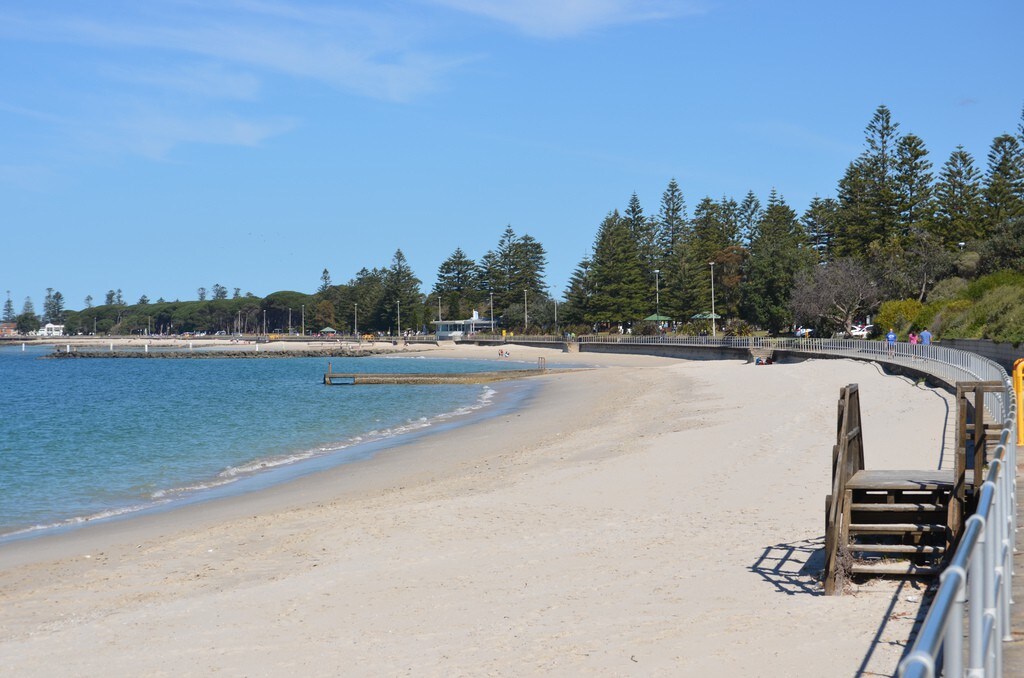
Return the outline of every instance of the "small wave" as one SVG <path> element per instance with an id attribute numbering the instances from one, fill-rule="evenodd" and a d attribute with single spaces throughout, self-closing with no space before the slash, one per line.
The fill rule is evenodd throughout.
<path id="1" fill-rule="evenodd" d="M 0 541 L 11 538 L 22 537 L 38 532 L 57 529 L 76 527 L 90 522 L 123 516 L 154 508 L 169 503 L 170 498 L 148 503 L 108 509 L 85 516 L 80 516 L 45 524 L 39 524 L 0 534 Z"/>

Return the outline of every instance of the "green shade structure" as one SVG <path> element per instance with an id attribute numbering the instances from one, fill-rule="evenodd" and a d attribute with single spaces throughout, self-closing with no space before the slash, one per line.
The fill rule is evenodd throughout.
<path id="1" fill-rule="evenodd" d="M 653 314 L 643 319 L 646 321 L 652 321 L 656 322 L 661 321 L 668 321 L 673 320 L 669 317 L 657 314 Z"/>
<path id="2" fill-rule="evenodd" d="M 319 332 L 322 334 L 333 334 L 338 333 L 336 332 L 338 331 L 333 328 L 329 327 L 325 327 Z"/>
<path id="3" fill-rule="evenodd" d="M 704 313 L 699 313 L 691 316 L 691 319 L 720 319 L 721 316 L 713 313 L 703 312 Z"/>

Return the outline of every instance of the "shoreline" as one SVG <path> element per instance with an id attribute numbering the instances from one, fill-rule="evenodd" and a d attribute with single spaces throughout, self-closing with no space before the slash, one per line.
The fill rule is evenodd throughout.
<path id="1" fill-rule="evenodd" d="M 545 376 L 522 408 L 404 444 L 366 461 L 326 470 L 250 494 L 0 548 L 0 587 L 7 601 L 0 611 L 0 666 L 20 675 L 45 675 L 56 666 L 73 666 L 72 676 L 98 672 L 197 675 L 228 668 L 232 673 L 334 675 L 356 665 L 363 674 L 425 673 L 705 675 L 709 672 L 811 675 L 893 670 L 917 612 L 905 589 L 891 582 L 870 582 L 841 598 L 822 597 L 813 572 L 835 431 L 835 394 L 849 380 L 862 383 L 869 465 L 897 468 L 939 463 L 945 401 L 940 394 L 854 361 L 817 361 L 757 368 L 734 361 L 698 364 L 664 357 L 564 355 L 562 360 L 603 364 L 607 369 Z M 158 644 L 178 631 L 189 641 L 179 650 Z"/>
<path id="2" fill-rule="evenodd" d="M 230 500 L 238 495 L 264 491 L 278 484 L 291 482 L 300 477 L 363 462 L 389 450 L 412 444 L 421 438 L 464 426 L 476 425 L 490 417 L 499 416 L 517 407 L 535 386 L 526 376 L 535 377 L 541 374 L 535 370 L 509 370 L 492 373 L 478 381 L 452 382 L 484 386 L 472 404 L 435 415 L 428 420 L 413 422 L 370 433 L 364 431 L 310 450 L 298 449 L 288 454 L 255 459 L 240 467 L 227 467 L 215 476 L 198 479 L 188 486 L 161 488 L 147 500 L 89 515 L 74 516 L 49 524 L 14 527 L 0 534 L 0 553 L 7 544 L 57 536 L 111 522 L 128 521 L 159 513 L 176 511 L 189 505 Z"/>

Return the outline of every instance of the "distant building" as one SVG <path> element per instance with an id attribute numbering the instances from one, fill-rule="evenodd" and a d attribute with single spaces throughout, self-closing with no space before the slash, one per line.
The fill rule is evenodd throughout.
<path id="1" fill-rule="evenodd" d="M 17 328 L 16 323 L 10 322 L 4 322 L 0 324 L 0 337 L 7 336 L 15 336 L 17 333 Z"/>
<path id="2" fill-rule="evenodd" d="M 430 321 L 435 327 L 436 336 L 440 340 L 444 339 L 457 340 L 475 334 L 482 331 L 489 331 L 493 326 L 492 320 L 487 320 L 480 318 L 478 312 L 474 310 L 472 318 L 464 320 L 436 321 Z"/>
<path id="3" fill-rule="evenodd" d="M 64 335 L 64 325 L 57 325 L 52 323 L 48 323 L 39 329 L 37 334 L 40 336 L 51 337 Z"/>

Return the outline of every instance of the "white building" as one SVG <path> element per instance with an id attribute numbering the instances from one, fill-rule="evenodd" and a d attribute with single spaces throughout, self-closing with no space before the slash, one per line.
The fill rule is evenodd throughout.
<path id="1" fill-rule="evenodd" d="M 37 333 L 40 336 L 51 337 L 64 335 L 64 325 L 56 325 L 52 323 L 48 323 L 39 329 Z"/>
<path id="2" fill-rule="evenodd" d="M 436 335 L 439 340 L 456 340 L 484 331 L 490 331 L 493 327 L 493 321 L 480 318 L 478 312 L 474 310 L 472 318 L 464 320 L 431 321 L 431 324 L 435 325 L 435 331 Z"/>

